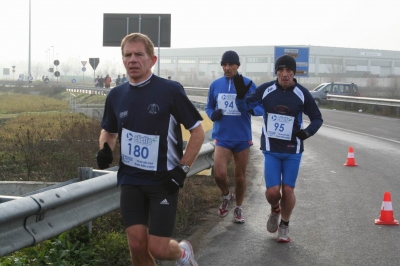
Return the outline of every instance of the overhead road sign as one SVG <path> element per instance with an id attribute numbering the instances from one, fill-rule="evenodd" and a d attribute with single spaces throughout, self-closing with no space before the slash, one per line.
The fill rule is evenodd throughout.
<path id="1" fill-rule="evenodd" d="M 296 72 L 295 76 L 300 77 L 309 77 L 309 47 L 300 47 L 280 46 L 275 46 L 274 57 L 274 63 L 277 59 L 277 58 L 283 55 L 287 55 L 291 56 L 295 59 L 296 63 Z"/>
<path id="2" fill-rule="evenodd" d="M 105 12 L 103 23 L 103 46 L 116 47 L 120 47 L 122 39 L 127 35 L 134 32 L 139 32 L 147 35 L 152 41 L 157 48 L 160 41 L 160 47 L 171 47 L 171 14 L 106 14 Z M 160 32 L 160 40 L 158 37 Z"/>

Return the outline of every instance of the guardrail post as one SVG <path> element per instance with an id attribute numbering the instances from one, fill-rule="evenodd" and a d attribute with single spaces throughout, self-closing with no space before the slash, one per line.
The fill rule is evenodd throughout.
<path id="1" fill-rule="evenodd" d="M 72 108 L 75 112 L 76 110 L 76 95 L 75 95 L 71 93 L 70 94 L 70 108 Z"/>
<path id="2" fill-rule="evenodd" d="M 79 167 L 78 170 L 78 177 L 80 181 L 89 180 L 87 179 L 93 178 L 93 168 L 89 167 Z M 92 233 L 92 221 L 88 222 L 86 224 L 87 229 L 90 234 Z"/>

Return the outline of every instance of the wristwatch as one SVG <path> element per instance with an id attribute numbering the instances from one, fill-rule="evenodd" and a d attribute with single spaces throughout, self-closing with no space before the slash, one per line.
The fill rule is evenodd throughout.
<path id="1" fill-rule="evenodd" d="M 182 169 L 186 174 L 189 173 L 190 169 L 190 167 L 188 165 L 180 164 L 180 166 Z"/>

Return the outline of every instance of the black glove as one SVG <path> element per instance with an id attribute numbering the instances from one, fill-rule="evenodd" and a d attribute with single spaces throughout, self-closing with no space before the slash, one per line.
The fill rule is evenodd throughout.
<path id="1" fill-rule="evenodd" d="M 296 133 L 295 136 L 302 140 L 304 140 L 308 138 L 309 136 L 308 132 L 303 129 L 302 129 Z"/>
<path id="2" fill-rule="evenodd" d="M 211 119 L 213 122 L 221 119 L 223 115 L 222 109 L 217 109 L 216 111 L 215 109 L 211 115 Z"/>
<path id="3" fill-rule="evenodd" d="M 245 85 L 244 80 L 242 75 L 237 74 L 233 77 L 233 81 L 236 89 L 237 99 L 244 99 L 244 98 L 246 94 L 249 90 L 252 84 L 252 81 L 250 81 L 248 85 Z"/>
<path id="4" fill-rule="evenodd" d="M 168 194 L 172 194 L 176 192 L 181 188 L 183 187 L 185 178 L 186 178 L 186 174 L 181 167 L 182 166 L 177 166 L 172 170 L 170 170 L 168 175 L 162 182 L 162 184 L 168 193 Z"/>
<path id="5" fill-rule="evenodd" d="M 247 111 L 250 115 L 254 116 L 255 114 L 253 109 Z"/>
<path id="6" fill-rule="evenodd" d="M 104 169 L 109 168 L 113 160 L 113 157 L 111 149 L 107 142 L 105 142 L 103 148 L 104 149 L 99 150 L 96 156 L 97 162 L 99 169 Z"/>

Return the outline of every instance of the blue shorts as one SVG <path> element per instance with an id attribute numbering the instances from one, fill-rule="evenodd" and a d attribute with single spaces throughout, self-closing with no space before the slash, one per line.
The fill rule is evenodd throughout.
<path id="1" fill-rule="evenodd" d="M 302 153 L 292 154 L 285 154 L 273 152 L 266 151 L 262 151 L 264 155 L 264 176 L 267 189 L 274 186 L 279 186 L 282 184 L 284 184 L 294 188 L 296 183 L 297 178 L 299 171 L 301 161 Z"/>
<path id="2" fill-rule="evenodd" d="M 231 150 L 233 152 L 240 152 L 244 150 L 253 145 L 252 140 L 244 141 L 229 141 L 215 139 L 215 145 L 218 146 Z"/>

